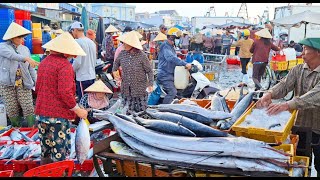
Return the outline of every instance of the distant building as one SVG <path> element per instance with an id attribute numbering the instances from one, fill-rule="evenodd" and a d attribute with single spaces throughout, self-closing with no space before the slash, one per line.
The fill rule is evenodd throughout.
<path id="1" fill-rule="evenodd" d="M 110 17 L 115 18 L 119 20 L 131 21 L 135 21 L 135 10 L 136 6 L 132 5 L 126 5 L 126 3 L 93 3 L 91 4 L 92 12 L 93 12 L 105 18 L 103 19 L 106 20 L 106 17 Z"/>
<path id="2" fill-rule="evenodd" d="M 171 27 L 177 24 L 183 26 L 184 26 L 189 23 L 189 18 L 180 16 L 179 15 L 176 11 L 177 10 L 161 10 L 154 13 L 148 14 L 150 13 L 137 13 L 136 16 L 136 21 L 138 21 L 158 26 L 161 24 L 163 24 L 168 27 Z"/>
<path id="3" fill-rule="evenodd" d="M 136 21 L 140 21 L 141 19 L 145 19 L 150 18 L 150 14 L 148 12 L 144 12 L 142 13 L 136 13 L 135 15 L 135 19 Z"/>

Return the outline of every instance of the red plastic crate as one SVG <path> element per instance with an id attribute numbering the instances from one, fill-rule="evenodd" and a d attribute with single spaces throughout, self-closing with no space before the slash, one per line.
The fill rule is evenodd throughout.
<path id="1" fill-rule="evenodd" d="M 4 164 L 9 160 L 0 160 L 0 171 L 11 170 L 13 170 L 13 163 L 11 162 L 7 163 L 9 164 Z"/>
<path id="2" fill-rule="evenodd" d="M 19 10 L 15 10 L 14 14 L 15 12 L 15 19 L 26 20 L 31 20 L 31 15 L 29 11 Z"/>
<path id="3" fill-rule="evenodd" d="M 29 170 L 30 169 L 40 166 L 40 160 L 36 161 L 32 160 L 14 160 L 12 161 L 13 167 L 14 172 L 25 172 Z"/>
<path id="4" fill-rule="evenodd" d="M 79 161 L 75 160 L 74 162 L 75 162 L 74 170 L 83 171 L 92 171 L 94 167 L 93 160 L 94 159 L 88 159 L 84 161 L 82 165 L 80 165 Z"/>
<path id="5" fill-rule="evenodd" d="M 7 170 L 5 171 L 0 171 L 0 177 L 13 177 L 14 173 L 13 174 L 13 170 Z"/>
<path id="6" fill-rule="evenodd" d="M 25 127 L 23 128 L 17 128 L 21 131 L 30 131 L 30 132 L 27 136 L 30 138 L 35 134 L 38 132 L 38 128 Z M 10 135 L 14 129 L 17 129 L 15 128 L 11 128 L 10 130 L 6 132 L 1 135 L 0 136 L 1 137 L 6 136 L 10 136 Z M 14 142 L 25 142 L 25 140 L 23 139 L 19 141 L 11 141 Z"/>
<path id="7" fill-rule="evenodd" d="M 227 64 L 234 65 L 238 65 L 238 60 L 237 59 L 229 58 L 226 60 Z"/>

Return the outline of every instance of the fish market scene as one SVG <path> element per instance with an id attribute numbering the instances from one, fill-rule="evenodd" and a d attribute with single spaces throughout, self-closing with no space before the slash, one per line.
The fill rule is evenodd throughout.
<path id="1" fill-rule="evenodd" d="M 0 177 L 320 177 L 320 3 L 131 3 L 12 3 L 0 2 Z"/>

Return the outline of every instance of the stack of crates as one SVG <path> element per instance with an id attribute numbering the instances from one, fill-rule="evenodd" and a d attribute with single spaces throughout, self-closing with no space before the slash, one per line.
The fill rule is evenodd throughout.
<path id="1" fill-rule="evenodd" d="M 42 38 L 41 23 L 32 23 L 32 38 L 42 39 Z"/>
<path id="2" fill-rule="evenodd" d="M 0 42 L 4 42 L 3 37 L 6 31 L 11 23 L 14 22 L 15 18 L 14 11 L 13 9 L 4 8 L 0 8 L 0 18 L 1 16 L 0 21 Z"/>
<path id="3" fill-rule="evenodd" d="M 29 51 L 32 52 L 32 34 L 28 34 L 25 38 L 25 46 L 29 48 L 27 49 L 31 50 Z M 23 27 L 27 29 L 32 32 L 32 24 L 31 20 L 23 20 Z"/>

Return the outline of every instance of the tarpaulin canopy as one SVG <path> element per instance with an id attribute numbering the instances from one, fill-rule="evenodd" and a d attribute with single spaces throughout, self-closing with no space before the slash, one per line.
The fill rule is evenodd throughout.
<path id="1" fill-rule="evenodd" d="M 289 29 L 292 27 L 296 27 L 298 28 L 302 25 L 300 24 L 305 24 L 305 33 L 304 37 L 306 37 L 306 28 L 308 23 L 320 25 L 320 13 L 313 12 L 309 10 L 308 10 L 301 13 L 290 15 L 292 16 L 288 16 L 271 21 L 272 24 L 276 26 L 281 26 L 287 28 L 285 29 Z"/>
<path id="2" fill-rule="evenodd" d="M 173 27 L 175 27 L 181 30 L 185 30 L 183 29 L 185 28 L 177 24 Z"/>
<path id="3" fill-rule="evenodd" d="M 85 7 L 82 8 L 81 19 L 81 23 L 83 24 L 84 28 L 84 33 L 86 34 L 87 31 L 89 27 L 89 20 L 87 12 Z"/>

